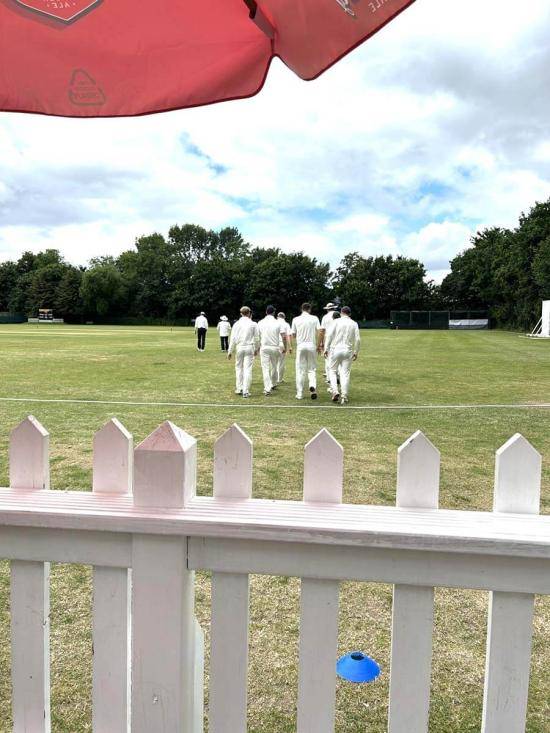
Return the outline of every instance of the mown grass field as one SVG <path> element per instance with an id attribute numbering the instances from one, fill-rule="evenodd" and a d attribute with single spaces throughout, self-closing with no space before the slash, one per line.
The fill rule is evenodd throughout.
<path id="1" fill-rule="evenodd" d="M 362 332 L 362 353 L 352 372 L 350 407 L 369 406 L 378 409 L 356 410 L 331 404 L 323 391 L 318 402 L 295 402 L 293 361 L 288 362 L 286 382 L 273 397 L 263 398 L 259 367 L 256 363 L 252 399 L 246 402 L 234 395 L 233 367 L 220 352 L 218 339 L 210 332 L 205 353 L 197 353 L 190 329 L 37 326 L 0 326 L 0 486 L 8 483 L 7 450 L 10 429 L 32 412 L 50 431 L 52 488 L 91 489 L 92 436 L 111 416 L 117 416 L 139 441 L 165 419 L 172 420 L 197 438 L 199 450 L 198 492 L 211 493 L 213 441 L 234 421 L 254 440 L 254 496 L 301 499 L 303 445 L 324 425 L 341 442 L 345 451 L 344 502 L 390 504 L 395 503 L 396 449 L 412 432 L 421 428 L 442 452 L 441 507 L 491 509 L 495 449 L 519 431 L 542 453 L 544 462 L 542 512 L 550 512 L 550 409 L 511 407 L 550 402 L 550 342 L 532 342 L 504 332 Z M 289 733 L 295 729 L 299 586 L 296 579 L 257 577 L 252 578 L 249 728 L 250 733 Z M 430 732 L 480 731 L 487 593 L 437 589 Z M 52 704 L 54 733 L 81 733 L 91 730 L 90 568 L 56 565 L 52 574 Z M 347 583 L 341 591 L 340 651 L 361 648 L 379 660 L 383 671 L 377 683 L 363 687 L 338 682 L 337 733 L 381 733 L 386 730 L 391 614 L 391 586 Z M 534 648 L 527 732 L 550 733 L 550 598 L 538 599 L 536 605 Z M 6 562 L 0 566 L 0 731 L 10 732 L 9 633 L 9 576 Z M 210 583 L 206 574 L 199 575 L 197 586 L 197 612 L 208 638 Z M 452 405 L 506 405 L 510 407 L 456 408 Z M 100 404 L 104 401 L 172 404 Z M 33 402 L 33 398 L 69 402 Z"/>

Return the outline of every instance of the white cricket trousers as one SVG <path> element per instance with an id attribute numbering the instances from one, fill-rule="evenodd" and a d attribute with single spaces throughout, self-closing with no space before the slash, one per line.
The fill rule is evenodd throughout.
<path id="1" fill-rule="evenodd" d="M 296 355 L 296 397 L 302 397 L 307 381 L 310 387 L 316 388 L 317 351 L 315 344 L 301 344 L 297 346 Z"/>
<path id="2" fill-rule="evenodd" d="M 286 354 L 284 351 L 280 351 L 278 359 L 277 372 L 277 383 L 281 383 L 283 381 L 285 370 Z"/>
<path id="3" fill-rule="evenodd" d="M 331 389 L 333 394 L 340 392 L 343 397 L 347 397 L 349 392 L 350 374 L 353 354 L 351 349 L 343 347 L 332 348 L 329 354 L 329 373 Z M 338 388 L 338 375 L 340 378 L 340 388 Z"/>
<path id="4" fill-rule="evenodd" d="M 270 392 L 277 383 L 277 376 L 280 351 L 279 347 L 262 347 L 260 351 L 260 358 L 262 370 L 264 386 L 264 391 Z"/>
<path id="5" fill-rule="evenodd" d="M 252 380 L 252 369 L 254 358 L 254 348 L 251 346 L 245 346 L 236 350 L 235 359 L 236 385 L 237 391 L 242 391 L 244 395 L 250 393 L 250 391 Z"/>

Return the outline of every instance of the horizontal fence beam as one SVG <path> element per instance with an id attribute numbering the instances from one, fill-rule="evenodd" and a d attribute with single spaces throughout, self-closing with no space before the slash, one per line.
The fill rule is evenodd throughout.
<path id="1" fill-rule="evenodd" d="M 0 558 L 10 560 L 41 561 L 84 564 L 97 566 L 126 568 L 131 567 L 131 556 L 132 540 L 131 535 L 96 531 L 85 531 L 4 526 L 0 531 Z"/>
<path id="2" fill-rule="evenodd" d="M 276 542 L 264 542 L 203 538 L 189 538 L 189 569 L 219 572 L 262 574 L 333 580 L 344 580 L 414 585 L 433 587 L 450 587 L 523 593 L 550 594 L 550 560 L 537 558 L 519 558 L 394 549 L 330 546 Z"/>
<path id="3" fill-rule="evenodd" d="M 456 587 L 513 592 L 550 594 L 550 561 L 541 558 L 507 557 L 393 549 L 338 546 L 323 546 L 303 543 L 271 542 L 193 537 L 189 539 L 189 569 L 231 573 L 257 573 L 334 580 L 350 580 L 413 584 L 425 586 Z M 131 535 L 67 530 L 4 527 L 0 532 L 0 558 L 32 561 L 45 560 L 53 562 L 76 563 L 107 567 L 131 567 Z"/>
<path id="4" fill-rule="evenodd" d="M 446 552 L 550 558 L 550 516 L 508 514 L 451 510 L 402 509 L 397 507 L 306 503 L 295 501 L 250 500 L 200 497 L 189 499 L 183 508 L 160 509 L 153 507 L 134 506 L 132 496 L 109 496 L 84 492 L 29 491 L 0 489 L 0 525 L 105 531 L 129 533 L 213 537 L 336 545 L 431 550 Z"/>

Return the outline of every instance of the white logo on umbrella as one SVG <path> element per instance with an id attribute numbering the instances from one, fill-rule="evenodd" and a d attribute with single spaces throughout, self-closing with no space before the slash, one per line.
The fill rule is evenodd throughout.
<path id="1" fill-rule="evenodd" d="M 356 13 L 354 11 L 351 7 L 351 3 L 350 5 L 351 0 L 336 0 L 336 1 L 342 8 L 347 14 L 353 17 L 356 17 Z"/>
<path id="2" fill-rule="evenodd" d="M 69 24 L 102 2 L 102 0 L 15 0 L 18 4 L 38 13 Z"/>

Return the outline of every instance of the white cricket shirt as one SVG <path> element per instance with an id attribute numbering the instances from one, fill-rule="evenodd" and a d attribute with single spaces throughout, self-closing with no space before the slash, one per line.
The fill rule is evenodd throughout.
<path id="1" fill-rule="evenodd" d="M 239 349 L 245 347 L 251 347 L 255 350 L 259 348 L 260 337 L 258 328 L 258 324 L 247 317 L 242 316 L 233 327 L 229 344 L 228 354 L 232 353 L 234 349 Z"/>
<path id="2" fill-rule="evenodd" d="M 360 336 L 358 324 L 348 316 L 342 315 L 340 319 L 336 319 L 328 330 L 325 342 L 325 350 L 328 351 L 332 348 L 334 349 L 339 347 L 344 348 L 356 354 L 359 352 L 360 342 Z"/>
<path id="3" fill-rule="evenodd" d="M 280 340 L 279 345 L 282 347 L 284 344 L 284 337 L 290 337 L 291 333 L 291 326 L 285 319 L 279 318 L 277 320 L 280 326 Z"/>
<path id="4" fill-rule="evenodd" d="M 296 336 L 296 341 L 298 346 L 305 344 L 317 346 L 317 333 L 321 327 L 318 317 L 305 312 L 303 312 L 300 316 L 293 318 L 291 329 L 292 335 Z"/>
<path id="5" fill-rule="evenodd" d="M 334 318 L 335 311 L 328 311 L 323 317 L 321 323 L 321 328 L 326 331 L 330 325 L 331 325 Z"/>
<path id="6" fill-rule="evenodd" d="M 208 322 L 205 316 L 200 316 L 200 315 L 196 318 L 195 323 L 195 329 L 202 328 L 208 329 Z"/>
<path id="7" fill-rule="evenodd" d="M 281 330 L 279 321 L 272 315 L 268 315 L 257 323 L 261 339 L 261 348 L 280 348 L 280 334 Z"/>
<path id="8" fill-rule="evenodd" d="M 229 322 L 230 321 L 220 321 L 217 326 L 217 330 L 219 331 L 219 335 L 222 337 L 226 337 L 230 335 L 231 330 L 231 326 Z"/>

